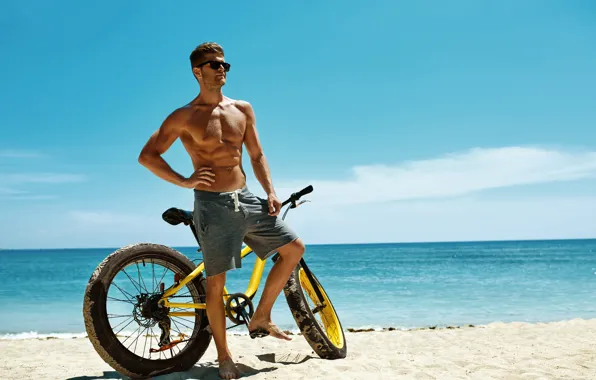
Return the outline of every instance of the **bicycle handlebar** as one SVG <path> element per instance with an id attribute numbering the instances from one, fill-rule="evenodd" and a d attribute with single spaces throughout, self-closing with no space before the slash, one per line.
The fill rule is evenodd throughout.
<path id="1" fill-rule="evenodd" d="M 294 202 L 298 200 L 303 196 L 312 192 L 313 191 L 313 187 L 314 186 L 310 185 L 297 192 L 291 194 L 291 195 L 287 200 L 282 203 L 282 207 L 291 202 Z"/>

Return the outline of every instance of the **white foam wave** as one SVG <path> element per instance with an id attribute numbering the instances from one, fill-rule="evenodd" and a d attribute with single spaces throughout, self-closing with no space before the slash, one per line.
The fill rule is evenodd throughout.
<path id="1" fill-rule="evenodd" d="M 66 339 L 83 338 L 88 335 L 85 333 L 39 333 L 35 331 L 31 331 L 29 332 L 12 333 L 4 334 L 0 335 L 0 340 L 14 340 L 37 339 Z"/>
<path id="2" fill-rule="evenodd" d="M 31 331 L 27 332 L 0 334 L 0 340 L 19 340 L 36 339 L 40 340 L 53 339 L 65 339 L 86 338 L 87 336 L 86 332 L 78 333 L 39 333 L 35 331 Z M 367 330 L 371 329 L 375 331 L 383 331 L 387 329 L 387 327 L 383 327 L 376 325 L 362 325 L 360 326 L 352 326 L 344 327 L 344 331 L 353 330 Z M 232 329 L 227 331 L 229 335 L 243 336 L 247 336 L 248 332 L 246 328 L 241 328 L 237 329 Z M 296 327 L 292 328 L 286 328 L 287 326 L 280 325 L 280 328 L 285 331 L 288 331 L 295 335 L 300 334 L 300 330 Z M 117 335 L 121 337 L 125 337 L 138 334 L 138 331 L 122 331 Z M 394 327 L 394 329 L 405 330 L 409 328 L 401 326 L 403 327 Z M 182 331 L 185 333 L 190 335 L 191 331 Z"/>

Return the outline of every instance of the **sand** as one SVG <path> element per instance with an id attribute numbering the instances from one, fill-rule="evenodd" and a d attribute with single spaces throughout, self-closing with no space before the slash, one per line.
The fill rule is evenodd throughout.
<path id="1" fill-rule="evenodd" d="M 284 342 L 270 337 L 254 340 L 246 336 L 230 335 L 229 340 L 232 352 L 247 378 L 296 380 L 301 379 L 483 379 L 596 379 L 596 319 L 588 320 L 575 319 L 568 321 L 532 324 L 522 323 L 494 323 L 483 326 L 410 330 L 405 331 L 347 332 L 348 354 L 346 359 L 330 361 L 318 358 L 301 335 L 294 335 L 292 342 Z M 119 379 L 124 378 L 101 360 L 86 338 L 0 340 L 0 379 Z M 215 347 L 213 342 L 204 357 L 188 372 L 160 376 L 155 379 L 218 379 Z"/>

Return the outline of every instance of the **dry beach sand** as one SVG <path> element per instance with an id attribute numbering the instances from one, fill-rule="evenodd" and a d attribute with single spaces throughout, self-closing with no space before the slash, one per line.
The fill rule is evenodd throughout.
<path id="1" fill-rule="evenodd" d="M 247 336 L 233 335 L 229 339 L 233 354 L 248 379 L 282 379 L 286 380 L 311 379 L 542 379 L 596 379 L 596 319 L 588 320 L 575 319 L 569 321 L 533 324 L 521 323 L 494 323 L 483 326 L 399 331 L 347 332 L 348 354 L 347 359 L 331 361 L 319 359 L 312 351 L 302 336 L 295 335 L 290 343 L 271 338 L 252 340 Z M 0 340 L 0 379 L 119 379 L 124 378 L 102 361 L 86 338 L 60 339 Z M 155 379 L 218 379 L 213 342 L 204 357 L 188 372 L 160 376 Z"/>

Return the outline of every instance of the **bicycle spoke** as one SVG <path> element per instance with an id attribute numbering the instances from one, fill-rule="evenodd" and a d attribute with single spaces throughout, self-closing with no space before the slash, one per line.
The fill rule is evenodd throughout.
<path id="1" fill-rule="evenodd" d="M 151 328 L 152 334 L 154 336 L 157 343 L 156 347 L 159 347 L 159 336 L 157 335 L 155 335 L 154 331 L 153 333 L 153 328 Z M 161 359 L 162 353 L 162 351 L 159 351 L 159 359 Z"/>
<path id="2" fill-rule="evenodd" d="M 137 346 L 139 338 L 142 336 L 142 333 L 137 336 L 137 338 L 132 342 L 135 343 L 135 347 L 133 353 L 135 353 L 136 355 Z M 147 328 L 146 327 L 143 331 L 143 332 L 146 331 Z"/>
<path id="3" fill-rule="evenodd" d="M 181 322 L 183 321 L 178 320 L 179 323 L 185 327 L 191 330 L 193 330 L 193 327 L 188 326 L 183 323 Z M 173 322 L 175 317 L 176 318 L 180 319 L 180 317 L 174 316 L 170 316 L 170 318 L 171 318 Z"/>
<path id="4" fill-rule="evenodd" d="M 147 340 L 148 337 L 146 333 L 145 335 L 145 339 L 143 351 L 143 356 L 144 358 L 144 354 L 146 350 L 147 342 L 148 338 Z M 145 331 L 149 329 L 150 328 L 146 328 L 146 330 Z M 149 351 L 149 355 L 150 357 L 150 353 Z"/>
<path id="5" fill-rule="evenodd" d="M 108 318 L 118 318 L 131 317 L 128 315 L 112 315 L 108 314 Z"/>
<path id="6" fill-rule="evenodd" d="M 139 344 L 139 338 L 142 337 L 145 332 L 146 330 L 147 332 L 147 328 L 146 326 L 144 331 L 143 329 L 143 331 L 137 338 L 137 343 L 135 343 L 135 355 L 137 352 L 137 344 Z M 143 351 L 143 358 L 145 355 L 145 351 Z M 145 340 L 147 340 L 146 338 Z"/>
<path id="7" fill-rule="evenodd" d="M 143 287 L 146 293 L 149 293 L 143 278 L 141 274 L 139 266 L 137 261 L 136 265 L 138 273 L 139 282 L 139 286 L 140 285 L 142 281 L 144 287 Z M 144 265 L 144 262 L 143 263 Z"/>
<path id="8" fill-rule="evenodd" d="M 136 338 L 131 342 L 128 347 L 126 348 L 130 350 L 130 346 L 131 348 L 132 344 L 135 344 L 135 348 L 133 352 L 134 353 L 136 353 L 136 342 L 138 342 L 139 337 L 143 334 L 138 334 Z M 141 330 L 141 326 L 139 325 L 138 331 L 140 331 Z M 122 342 L 123 345 L 126 340 Z"/>
<path id="9" fill-rule="evenodd" d="M 123 344 L 132 336 L 132 332 L 131 335 L 130 335 L 121 343 Z M 139 324 L 139 328 L 138 326 L 137 331 L 139 331 L 141 327 Z"/>
<path id="10" fill-rule="evenodd" d="M 175 322 L 177 321 L 172 320 L 172 322 L 176 327 L 178 330 L 177 329 L 178 334 L 182 334 L 182 333 L 177 323 Z"/>
<path id="11" fill-rule="evenodd" d="M 129 274 L 123 269 L 122 270 L 122 271 L 130 280 L 133 284 L 133 285 L 140 295 L 142 292 L 142 290 L 140 284 L 135 283 L 135 282 Z M 139 285 L 139 287 L 135 286 L 138 285 Z"/>
<path id="12" fill-rule="evenodd" d="M 113 328 L 113 330 L 117 328 L 121 325 L 127 321 L 128 320 L 123 320 L 125 321 L 120 322 L 117 326 Z M 134 319 L 131 315 L 131 317 L 128 317 L 134 321 Z M 130 325 L 130 322 L 129 323 Z"/>
<path id="13" fill-rule="evenodd" d="M 149 349 L 149 356 L 151 357 L 152 352 L 151 351 L 152 341 L 155 334 L 154 335 L 153 329 L 154 328 L 150 327 L 151 335 L 150 335 L 151 337 Z M 159 343 L 158 339 L 157 342 L 158 343 Z"/>
<path id="14" fill-rule="evenodd" d="M 129 323 L 116 333 L 114 334 L 117 335 L 120 333 L 120 332 L 134 321 L 134 319 L 132 319 Z"/>
<path id="15" fill-rule="evenodd" d="M 123 300 L 108 296 L 107 299 L 111 299 L 115 301 L 123 302 L 133 304 L 133 305 L 136 304 L 132 301 L 128 300 Z"/>
<path id="16" fill-rule="evenodd" d="M 126 298 L 128 299 L 130 303 L 134 304 L 134 301 L 131 301 L 131 299 L 135 299 L 136 298 L 129 293 L 120 288 L 115 282 L 111 283 L 118 288 L 122 293 L 125 297 Z M 129 295 L 130 297 L 130 298 L 128 297 Z"/>
<path id="17" fill-rule="evenodd" d="M 175 321 L 172 320 L 172 321 L 174 324 L 178 329 L 178 333 L 181 334 L 180 328 L 178 326 Z M 180 348 L 178 348 L 179 352 L 181 351 Z M 174 347 L 174 348 L 178 346 L 177 345 L 175 346 Z"/>
<path id="18" fill-rule="evenodd" d="M 155 294 L 158 290 L 159 285 L 165 276 L 166 272 L 167 272 L 168 268 L 164 267 L 164 272 L 162 276 L 158 282 L 157 281 L 156 286 L 154 290 L 154 292 Z"/>
<path id="19" fill-rule="evenodd" d="M 154 293 L 157 287 L 154 282 L 155 280 L 155 264 L 152 259 L 151 261 L 152 267 L 152 286 L 154 290 Z"/>

